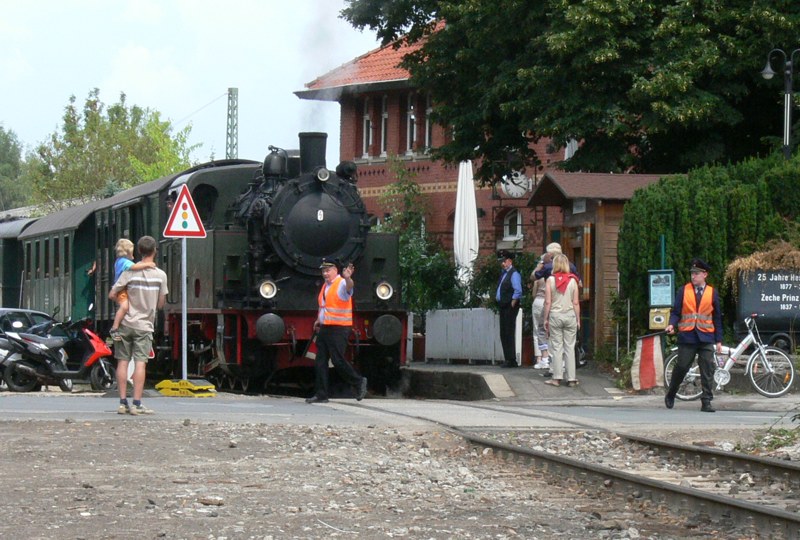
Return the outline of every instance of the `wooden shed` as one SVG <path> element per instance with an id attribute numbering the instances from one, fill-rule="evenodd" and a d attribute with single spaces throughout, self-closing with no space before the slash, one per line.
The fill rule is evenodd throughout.
<path id="1" fill-rule="evenodd" d="M 657 182 L 662 175 L 585 173 L 571 173 L 552 171 L 546 172 L 533 191 L 528 202 L 529 207 L 558 206 L 563 211 L 563 226 L 558 230 L 549 230 L 547 236 L 560 241 L 563 251 L 576 266 L 582 278 L 583 286 L 581 293 L 581 340 L 593 350 L 613 339 L 615 330 L 610 315 L 610 294 L 618 289 L 617 244 L 624 205 L 633 195 L 636 190 Z"/>

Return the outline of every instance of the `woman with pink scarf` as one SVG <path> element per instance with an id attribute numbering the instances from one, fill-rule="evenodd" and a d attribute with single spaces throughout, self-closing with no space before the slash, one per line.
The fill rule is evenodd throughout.
<path id="1" fill-rule="evenodd" d="M 571 273 L 568 258 L 562 254 L 554 256 L 552 274 L 546 281 L 545 294 L 544 319 L 545 329 L 549 336 L 549 345 L 553 374 L 553 378 L 544 383 L 554 386 L 560 386 L 566 361 L 568 386 L 573 387 L 579 385 L 576 377 L 575 346 L 577 334 L 580 327 L 580 309 L 578 289 L 578 279 L 576 275 Z"/>

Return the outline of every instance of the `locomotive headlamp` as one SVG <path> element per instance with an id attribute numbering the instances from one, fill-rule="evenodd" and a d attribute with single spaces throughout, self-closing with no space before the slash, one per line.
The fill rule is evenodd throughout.
<path id="1" fill-rule="evenodd" d="M 386 281 L 381 281 L 376 287 L 375 291 L 377 296 L 381 300 L 387 300 L 392 297 L 393 293 L 393 287 Z"/>
<path id="2" fill-rule="evenodd" d="M 277 285 L 274 281 L 270 280 L 264 280 L 259 286 L 259 293 L 262 297 L 266 299 L 270 299 L 276 296 L 278 289 Z"/>
<path id="3" fill-rule="evenodd" d="M 323 183 L 328 181 L 330 177 L 330 171 L 324 167 L 320 167 L 315 171 L 315 175 L 318 181 L 323 182 Z"/>

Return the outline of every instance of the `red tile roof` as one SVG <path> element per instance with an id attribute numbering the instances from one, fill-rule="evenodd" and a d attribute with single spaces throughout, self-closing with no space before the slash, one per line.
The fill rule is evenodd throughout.
<path id="1" fill-rule="evenodd" d="M 378 48 L 356 58 L 306 84 L 306 90 L 295 92 L 300 98 L 336 101 L 342 94 L 397 87 L 408 86 L 409 72 L 398 66 L 405 55 L 418 49 L 422 46 L 423 39 L 411 45 L 405 45 L 395 48 L 393 43 Z"/>
<path id="2" fill-rule="evenodd" d="M 627 201 L 631 198 L 636 190 L 658 182 L 658 180 L 667 176 L 658 174 L 619 174 L 597 173 L 569 173 L 557 171 L 548 171 L 531 194 L 528 205 L 559 206 L 570 200 L 584 198 L 593 199 Z"/>

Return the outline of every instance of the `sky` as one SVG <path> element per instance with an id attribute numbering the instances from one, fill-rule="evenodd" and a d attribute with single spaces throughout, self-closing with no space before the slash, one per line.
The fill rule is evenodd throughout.
<path id="1" fill-rule="evenodd" d="M 262 161 L 269 145 L 297 149 L 300 131 L 324 131 L 328 133 L 327 162 L 329 169 L 338 164 L 339 138 L 339 103 L 302 100 L 293 94 L 315 78 L 379 46 L 372 31 L 358 31 L 337 16 L 345 0 L 0 0 L 0 125 L 14 132 L 27 152 L 60 130 L 63 112 L 73 94 L 80 108 L 93 88 L 99 88 L 101 101 L 107 105 L 115 104 L 123 91 L 128 104 L 157 110 L 179 130 L 191 123 L 190 143 L 203 144 L 192 156 L 197 162 L 226 157 L 227 88 L 238 88 L 238 157 Z"/>

